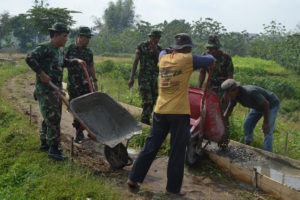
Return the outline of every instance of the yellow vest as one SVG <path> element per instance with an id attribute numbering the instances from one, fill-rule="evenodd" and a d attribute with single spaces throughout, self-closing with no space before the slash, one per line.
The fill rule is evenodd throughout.
<path id="1" fill-rule="evenodd" d="M 191 53 L 176 53 L 174 54 L 167 54 L 161 57 L 159 64 L 159 78 L 158 80 L 159 94 L 154 111 L 155 113 L 166 114 L 190 114 L 190 106 L 188 96 L 189 79 L 193 71 L 193 58 Z"/>

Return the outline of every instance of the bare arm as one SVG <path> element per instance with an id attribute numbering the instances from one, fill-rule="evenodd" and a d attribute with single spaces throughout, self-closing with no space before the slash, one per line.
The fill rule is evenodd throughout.
<path id="1" fill-rule="evenodd" d="M 223 115 L 225 117 L 223 118 L 228 118 L 232 113 L 234 107 L 229 104 L 226 109 Z"/>
<path id="2" fill-rule="evenodd" d="M 134 82 L 134 78 L 135 72 L 136 72 L 140 57 L 138 53 L 137 54 L 136 52 L 135 57 L 132 68 L 131 73 L 131 74 L 128 84 L 129 88 L 131 88 L 133 86 Z"/>
<path id="3" fill-rule="evenodd" d="M 202 86 L 206 76 L 206 70 L 202 68 L 200 70 L 198 81 L 198 87 L 201 88 L 202 88 Z"/>

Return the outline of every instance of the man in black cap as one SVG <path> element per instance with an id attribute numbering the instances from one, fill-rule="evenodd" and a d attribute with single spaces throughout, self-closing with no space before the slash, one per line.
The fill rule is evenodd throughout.
<path id="1" fill-rule="evenodd" d="M 96 79 L 93 57 L 93 53 L 88 47 L 92 35 L 90 28 L 86 27 L 80 27 L 78 37 L 76 43 L 70 45 L 66 48 L 66 52 L 65 54 L 66 58 L 70 59 L 79 58 L 86 62 L 86 66 L 90 79 L 93 84 L 93 88 L 96 92 L 98 90 L 97 81 L 97 77 Z M 70 97 L 69 101 L 79 96 L 86 94 L 90 92 L 88 81 L 86 76 L 84 72 L 81 68 L 77 63 L 72 63 L 68 68 L 68 80 L 67 89 Z M 77 143 L 80 143 L 84 137 L 80 123 L 74 118 L 73 125 L 76 130 L 76 136 L 74 141 Z"/>
<path id="2" fill-rule="evenodd" d="M 184 33 L 180 33 L 175 36 L 175 42 L 172 47 L 173 53 L 168 55 L 166 50 L 164 50 L 160 53 L 159 60 L 159 96 L 154 111 L 152 127 L 142 151 L 140 153 L 132 168 L 127 184 L 131 187 L 139 187 L 138 183 L 142 183 L 161 145 L 169 132 L 171 133 L 170 148 L 170 157 L 168 163 L 168 168 L 167 175 L 168 179 L 166 189 L 166 194 L 176 194 L 181 195 L 185 194 L 181 190 L 184 172 L 184 166 L 186 147 L 190 137 L 190 107 L 188 97 L 189 80 L 193 71 L 197 69 L 207 67 L 214 63 L 214 59 L 211 55 L 199 56 L 191 54 L 191 49 L 196 45 L 188 34 Z"/>
<path id="3" fill-rule="evenodd" d="M 129 88 L 133 87 L 135 74 L 139 61 L 140 63 L 140 67 L 138 77 L 138 82 L 140 95 L 142 99 L 142 107 L 143 109 L 141 117 L 141 122 L 150 125 L 150 120 L 151 114 L 157 98 L 158 92 L 157 86 L 158 68 L 157 64 L 158 62 L 158 58 L 161 48 L 158 44 L 162 33 L 160 30 L 154 29 L 149 33 L 149 40 L 138 45 L 136 49 L 136 53 L 133 65 L 132 67 L 130 79 L 128 83 Z"/>
<path id="4" fill-rule="evenodd" d="M 60 48 L 65 45 L 69 31 L 65 25 L 60 23 L 56 23 L 49 29 L 50 37 L 50 41 L 39 45 L 31 52 L 26 56 L 26 61 L 29 66 L 36 74 L 36 83 L 35 96 L 39 103 L 41 113 L 43 118 L 40 137 L 41 142 L 40 151 L 45 152 L 49 150 L 48 157 L 58 161 L 62 161 L 67 159 L 67 157 L 62 155 L 61 151 L 58 147 L 60 142 L 60 126 L 62 106 L 62 102 L 60 98 L 53 89 L 49 85 L 50 81 L 59 88 L 62 88 L 63 67 L 75 62 L 81 66 L 85 65 L 85 62 L 79 59 L 74 59 L 70 60 L 65 58 Z"/>
<path id="5" fill-rule="evenodd" d="M 230 102 L 224 114 L 224 117 L 227 118 L 232 114 L 233 109 L 237 102 L 246 107 L 251 108 L 247 116 L 243 125 L 243 129 L 245 138 L 245 143 L 250 146 L 253 140 L 254 129 L 258 121 L 259 121 L 263 115 L 264 119 L 262 127 L 264 134 L 264 150 L 268 151 L 273 152 L 272 144 L 273 142 L 273 132 L 276 118 L 278 110 L 280 106 L 280 101 L 278 97 L 273 93 L 266 90 L 258 86 L 250 85 L 241 86 L 240 83 L 232 79 L 228 79 L 222 83 L 221 87 L 226 93 L 230 100 Z"/>

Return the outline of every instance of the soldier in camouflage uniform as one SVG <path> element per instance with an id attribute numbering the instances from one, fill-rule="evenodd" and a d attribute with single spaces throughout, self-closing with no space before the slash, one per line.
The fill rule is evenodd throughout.
<path id="1" fill-rule="evenodd" d="M 220 100 L 222 99 L 224 92 L 221 88 L 221 84 L 226 80 L 229 78 L 233 78 L 234 69 L 232 61 L 231 56 L 220 50 L 221 45 L 216 35 L 210 35 L 207 44 L 206 43 L 207 52 L 203 52 L 205 56 L 207 53 L 212 55 L 216 58 L 216 62 L 210 78 L 209 85 L 209 89 L 214 91 L 218 96 Z M 206 73 L 209 69 L 201 69 L 200 71 L 199 86 L 201 88 L 205 79 Z"/>
<path id="2" fill-rule="evenodd" d="M 36 83 L 35 96 L 39 103 L 41 113 L 43 118 L 42 127 L 42 134 L 40 135 L 41 143 L 40 151 L 48 151 L 49 149 L 48 157 L 59 161 L 66 160 L 68 157 L 63 156 L 60 149 L 58 148 L 60 141 L 60 126 L 62 106 L 61 99 L 49 85 L 50 81 L 58 87 L 62 89 L 63 67 L 64 66 L 70 65 L 71 62 L 77 62 L 84 66 L 84 61 L 78 59 L 70 60 L 64 58 L 63 54 L 59 48 L 64 46 L 66 42 L 69 31 L 65 25 L 59 23 L 55 23 L 52 28 L 49 28 L 50 36 L 50 41 L 39 45 L 31 52 L 26 56 L 26 61 L 29 66 L 36 74 Z"/>
<path id="3" fill-rule="evenodd" d="M 221 85 L 225 80 L 234 78 L 233 77 L 234 69 L 232 60 L 231 56 L 224 52 L 220 50 L 221 44 L 219 40 L 216 35 L 210 35 L 208 39 L 208 41 L 206 45 L 207 51 L 203 53 L 205 54 L 203 55 L 209 54 L 213 55 L 216 59 L 214 68 L 210 77 L 209 84 L 209 89 L 215 92 L 220 100 L 221 105 L 222 113 L 224 113 L 227 107 L 227 99 L 223 97 L 224 93 L 225 92 L 221 89 Z M 200 69 L 199 84 L 199 88 L 201 88 L 205 79 L 206 73 L 209 69 Z M 228 131 L 229 125 L 228 117 L 226 120 L 225 118 L 225 123 Z M 228 134 L 226 134 L 229 138 L 229 132 L 227 131 Z"/>
<path id="4" fill-rule="evenodd" d="M 159 69 L 157 65 L 158 63 L 158 58 L 161 48 L 158 44 L 161 36 L 161 31 L 157 30 L 152 30 L 149 35 L 149 40 L 141 43 L 137 46 L 136 51 L 135 59 L 132 68 L 131 75 L 130 79 L 128 83 L 129 88 L 133 87 L 134 81 L 134 76 L 137 68 L 138 62 L 140 62 L 140 66 L 138 78 L 139 89 L 140 95 L 142 99 L 142 107 L 143 109 L 141 117 L 141 122 L 150 125 L 150 119 L 152 111 L 158 95 L 157 79 L 158 77 Z"/>
<path id="5" fill-rule="evenodd" d="M 85 61 L 87 65 L 86 67 L 89 74 L 90 78 L 93 83 L 94 89 L 96 91 L 98 90 L 97 81 L 95 74 L 95 71 L 92 51 L 87 47 L 89 43 L 91 36 L 92 36 L 91 31 L 88 27 L 80 27 L 78 37 L 76 43 L 69 45 L 66 49 L 65 55 L 67 59 L 79 58 Z M 70 97 L 70 101 L 75 98 L 82 95 L 86 94 L 90 92 L 88 81 L 86 76 L 84 72 L 78 64 L 74 63 L 68 67 L 68 80 L 67 89 Z M 73 125 L 76 130 L 76 135 L 75 142 L 80 143 L 84 136 L 79 122 L 74 118 Z"/>

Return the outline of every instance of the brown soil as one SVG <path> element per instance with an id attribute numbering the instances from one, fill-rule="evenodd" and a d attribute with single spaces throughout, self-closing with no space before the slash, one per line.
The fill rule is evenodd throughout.
<path id="1" fill-rule="evenodd" d="M 236 199 L 240 200 L 245 199 L 272 199 L 271 197 L 256 190 L 250 186 L 242 183 L 221 172 L 215 165 L 208 160 L 201 161 L 196 167 L 185 170 L 184 182 L 182 190 L 188 192 L 184 197 L 165 195 L 164 192 L 166 184 L 166 169 L 168 157 L 161 157 L 157 158 L 152 165 L 144 182 L 138 191 L 130 191 L 125 183 L 131 167 L 126 167 L 121 170 L 112 170 L 103 155 L 103 146 L 88 139 L 86 139 L 82 144 L 74 146 L 74 161 L 93 170 L 95 174 L 105 178 L 112 187 L 118 188 L 125 199 L 223 199 Z M 2 89 L 7 95 L 7 99 L 11 101 L 20 112 L 30 118 L 30 105 L 31 107 L 31 113 L 32 123 L 40 125 L 41 121 L 38 104 L 33 98 L 33 94 L 35 78 L 33 72 L 29 72 L 15 77 L 8 81 L 6 87 Z M 72 122 L 73 118 L 71 114 L 67 112 L 64 106 L 61 124 L 62 141 L 61 145 L 66 153 L 70 155 L 71 141 L 75 132 L 72 126 Z M 130 155 L 136 158 L 136 152 Z"/>

